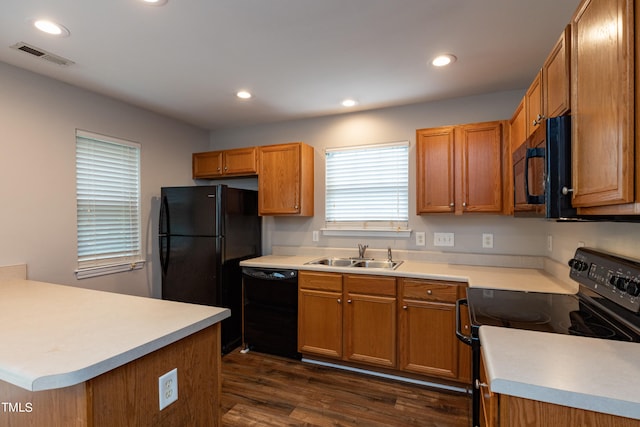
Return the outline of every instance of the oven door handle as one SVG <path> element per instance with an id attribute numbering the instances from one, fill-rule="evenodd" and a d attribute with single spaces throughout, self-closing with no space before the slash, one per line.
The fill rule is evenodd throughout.
<path id="1" fill-rule="evenodd" d="M 464 335 L 461 330 L 461 306 L 465 306 L 468 307 L 467 299 L 458 299 L 456 302 L 456 330 L 455 332 L 458 339 L 464 343 L 470 346 L 472 345 L 472 341 L 471 337 Z"/>

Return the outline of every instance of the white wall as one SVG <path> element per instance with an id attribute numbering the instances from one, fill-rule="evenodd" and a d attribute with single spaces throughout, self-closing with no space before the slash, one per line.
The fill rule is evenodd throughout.
<path id="1" fill-rule="evenodd" d="M 160 282 L 157 258 L 157 222 L 160 187 L 172 185 L 191 185 L 191 152 L 207 150 L 208 131 L 119 102 L 0 62 L 0 265 L 27 263 L 30 279 L 145 296 L 160 296 Z M 76 280 L 74 273 L 76 265 L 75 134 L 77 128 L 141 143 L 141 179 L 143 248 L 148 264 L 146 268 L 135 272 L 120 273 L 92 279 Z"/>
<path id="2" fill-rule="evenodd" d="M 302 141 L 315 147 L 315 216 L 311 218 L 284 217 L 266 218 L 263 223 L 265 228 L 264 247 L 265 253 L 270 253 L 271 245 L 298 246 L 338 247 L 353 248 L 355 256 L 357 242 L 367 243 L 372 248 L 392 248 L 424 251 L 427 260 L 431 251 L 497 254 L 543 255 L 564 263 L 572 256 L 579 242 L 640 259 L 640 246 L 636 241 L 640 235 L 640 224 L 590 223 L 586 224 L 560 223 L 538 219 L 526 219 L 492 215 L 415 215 L 415 130 L 421 128 L 504 119 L 509 119 L 523 94 L 523 90 L 496 93 L 463 98 L 319 118 L 211 132 L 210 149 L 223 149 L 256 145 L 264 145 L 296 141 Z M 411 144 L 410 159 L 410 229 L 427 232 L 427 247 L 416 247 L 414 235 L 409 239 L 334 237 L 321 236 L 319 243 L 312 242 L 312 231 L 324 227 L 324 151 L 325 147 L 357 145 L 400 140 L 409 140 Z M 455 232 L 455 248 L 433 248 L 433 232 Z M 482 233 L 494 233 L 494 249 L 482 249 Z M 547 234 L 553 237 L 553 251 L 547 251 Z"/>

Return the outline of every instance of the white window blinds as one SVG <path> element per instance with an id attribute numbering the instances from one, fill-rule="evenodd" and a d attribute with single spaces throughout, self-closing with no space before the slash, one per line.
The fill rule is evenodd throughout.
<path id="1" fill-rule="evenodd" d="M 77 273 L 79 278 L 132 269 L 140 266 L 141 258 L 140 195 L 140 149 L 139 144 L 78 130 L 76 134 L 77 235 L 78 245 L 78 268 Z"/>
<path id="2" fill-rule="evenodd" d="M 328 228 L 380 228 L 391 229 L 406 228 L 408 223 L 408 142 L 389 143 L 366 146 L 326 149 L 326 219 Z"/>

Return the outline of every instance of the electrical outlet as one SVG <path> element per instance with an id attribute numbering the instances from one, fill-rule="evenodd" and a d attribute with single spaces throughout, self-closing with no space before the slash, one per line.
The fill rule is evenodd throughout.
<path id="1" fill-rule="evenodd" d="M 416 246 L 425 246 L 426 242 L 426 236 L 425 232 L 417 232 L 415 233 L 415 237 L 416 241 L 415 242 Z"/>
<path id="2" fill-rule="evenodd" d="M 318 242 L 319 240 L 319 231 L 315 230 L 312 233 L 312 241 L 314 242 Z"/>
<path id="3" fill-rule="evenodd" d="M 178 391 L 177 368 L 174 369 L 159 377 L 159 409 L 162 410 L 169 405 L 174 402 L 178 399 Z"/>
<path id="4" fill-rule="evenodd" d="M 454 245 L 454 233 L 434 233 L 434 246 L 444 246 L 453 247 Z"/>
<path id="5" fill-rule="evenodd" d="M 492 233 L 483 233 L 482 236 L 482 247 L 485 248 L 493 248 L 493 237 L 494 237 Z"/>

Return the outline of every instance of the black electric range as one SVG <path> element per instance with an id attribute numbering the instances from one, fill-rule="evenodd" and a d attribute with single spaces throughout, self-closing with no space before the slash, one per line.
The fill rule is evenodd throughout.
<path id="1" fill-rule="evenodd" d="M 458 322 L 457 337 L 472 347 L 473 403 L 473 426 L 479 425 L 479 399 L 480 347 L 479 328 L 484 325 L 580 336 L 599 339 L 608 339 L 640 343 L 640 262 L 588 248 L 577 248 L 574 258 L 569 261 L 571 278 L 579 283 L 579 292 L 575 295 L 478 288 L 467 288 L 467 299 L 457 301 L 458 321 L 462 306 L 468 306 L 471 330 L 469 336 L 462 335 Z"/>

